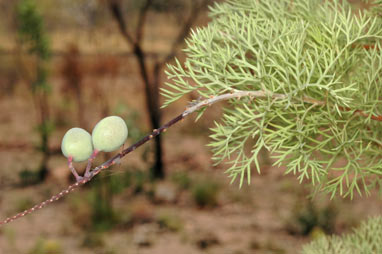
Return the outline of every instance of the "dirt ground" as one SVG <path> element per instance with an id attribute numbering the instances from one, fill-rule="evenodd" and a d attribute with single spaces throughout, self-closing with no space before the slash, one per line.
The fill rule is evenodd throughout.
<path id="1" fill-rule="evenodd" d="M 221 105 L 215 105 L 207 111 L 205 116 L 195 124 L 193 116 L 178 124 L 165 133 L 163 138 L 167 179 L 156 183 L 143 182 L 141 192 L 135 193 L 136 182 L 114 194 L 112 204 L 119 217 L 119 222 L 109 230 L 97 231 L 91 228 L 89 217 L 92 211 L 87 201 L 91 187 L 85 186 L 41 210 L 0 228 L 0 254 L 96 253 L 103 254 L 131 253 L 135 254 L 194 253 L 244 254 L 248 253 L 271 254 L 298 254 L 302 245 L 325 233 L 341 234 L 358 225 L 362 219 L 382 213 L 382 199 L 375 191 L 368 197 L 355 196 L 353 200 L 338 198 L 331 200 L 325 195 L 319 195 L 310 200 L 311 187 L 308 182 L 299 184 L 294 175 L 284 175 L 284 168 L 272 167 L 264 156 L 261 176 L 253 172 L 250 186 L 245 185 L 240 189 L 237 183 L 231 184 L 224 172 L 224 165 L 214 166 L 208 144 L 209 129 L 221 113 Z M 2 164 L 0 172 L 0 217 L 4 218 L 46 199 L 69 184 L 69 171 L 64 157 L 59 154 L 52 156 L 49 161 L 50 174 L 43 184 L 28 186 L 18 186 L 19 173 L 26 169 L 34 171 L 37 167 L 42 156 L 32 147 L 38 143 L 38 136 L 35 130 L 36 114 L 31 96 L 24 83 L 18 83 L 12 95 L 0 95 L 0 160 Z M 119 114 L 126 118 L 131 117 L 133 126 L 130 132 L 133 136 L 127 140 L 129 144 L 149 131 L 142 86 L 133 57 L 118 53 L 125 50 L 123 42 L 117 35 L 108 37 L 103 34 L 94 35 L 100 40 L 89 41 L 86 36 L 77 39 L 82 56 L 81 61 L 89 66 L 107 57 L 106 53 L 111 47 L 115 52 L 114 60 L 119 63 L 119 75 L 97 78 L 89 71 L 83 80 L 85 101 L 84 115 L 89 126 L 93 126 L 99 120 L 101 108 L 93 93 L 96 85 L 102 91 L 112 113 Z M 65 131 L 77 124 L 75 106 L 62 97 L 63 80 L 59 70 L 62 63 L 62 56 L 55 56 L 52 61 L 52 73 L 50 80 L 53 88 L 50 100 L 52 114 L 58 123 L 52 135 L 51 148 L 59 148 L 61 138 Z M 118 165 L 96 177 L 107 183 L 115 178 L 123 178 L 126 172 L 147 172 L 151 161 L 151 143 L 126 156 Z M 217 186 L 208 201 L 213 201 L 209 206 L 201 207 L 196 200 L 195 187 L 201 182 L 208 186 Z M 190 98 L 185 98 L 162 110 L 164 122 L 170 119 L 183 110 Z M 63 37 L 53 34 L 52 39 L 55 51 L 63 50 L 77 35 L 67 35 Z M 160 44 L 155 37 L 163 35 L 152 33 L 147 48 L 153 46 L 153 51 L 166 51 L 169 44 L 165 39 Z M 173 33 L 170 29 L 165 31 L 170 38 Z M 100 157 L 95 164 L 102 162 Z M 308 227 L 310 232 L 303 232 Z"/>
<path id="2" fill-rule="evenodd" d="M 0 232 L 0 253 L 34 253 L 39 243 L 61 251 L 56 253 L 296 253 L 302 244 L 314 239 L 314 234 L 304 235 L 293 232 L 293 227 L 299 227 L 298 219 L 301 214 L 297 208 L 307 206 L 309 187 L 299 184 L 294 176 L 283 176 L 284 169 L 264 165 L 262 175 L 253 174 L 251 185 L 239 189 L 236 183 L 231 186 L 222 166 L 213 167 L 210 152 L 206 145 L 208 141 L 208 129 L 211 125 L 211 119 L 217 119 L 220 113 L 220 105 L 215 105 L 200 122 L 194 124 L 194 116 L 175 126 L 164 135 L 165 162 L 168 175 L 178 172 L 184 172 L 196 181 L 207 178 L 221 185 L 217 200 L 217 206 L 210 208 L 199 208 L 193 200 L 191 190 L 180 190 L 171 179 L 153 185 L 147 183 L 147 188 L 157 190 L 155 186 L 161 185 L 165 194 L 153 199 L 144 193 L 133 195 L 128 187 L 114 198 L 114 207 L 122 213 L 134 209 L 136 218 L 133 226 L 116 228 L 97 235 L 97 243 L 84 248 L 84 242 L 89 234 L 78 223 L 78 215 L 73 215 L 71 196 L 75 196 L 81 200 L 85 197 L 86 188 L 79 190 L 65 198 L 35 213 L 3 227 Z M 28 207 L 49 197 L 49 195 L 60 191 L 68 182 L 68 171 L 63 156 L 54 156 L 50 161 L 52 173 L 45 184 L 26 187 L 9 187 L 8 183 L 17 181 L 18 172 L 26 168 L 32 169 L 38 165 L 39 155 L 33 149 L 7 150 L 1 149 L 0 156 L 2 163 L 1 182 L 4 187 L 0 194 L 0 214 L 2 218 L 10 215 L 22 207 Z M 1 111 L 0 140 L 5 143 L 35 143 L 37 139 L 33 131 L 34 116 L 30 108 L 30 102 L 23 88 L 10 97 L 4 97 L 0 102 Z M 319 207 L 335 206 L 334 233 L 347 232 L 364 218 L 382 213 L 382 202 L 374 192 L 371 197 L 356 197 L 353 201 L 337 198 L 329 202 L 326 196 L 318 196 L 313 201 Z M 113 99 L 114 93 L 122 94 L 128 108 L 141 112 L 141 127 L 146 125 L 141 103 L 144 99 L 138 82 L 133 82 L 131 78 L 120 77 L 115 80 L 109 96 Z M 98 176 L 107 181 L 110 176 L 120 176 L 128 168 L 137 167 L 146 170 L 142 155 L 145 148 L 140 148 L 137 152 L 129 155 L 118 165 Z M 179 225 L 172 229 L 162 227 L 159 218 L 163 214 L 174 217 Z M 179 113 L 187 101 L 183 100 L 172 107 L 163 111 L 165 120 Z M 59 139 L 67 127 L 62 127 L 55 132 L 52 146 L 59 146 Z M 87 119 L 93 124 L 97 121 L 96 112 L 91 108 Z M 54 81 L 59 88 L 60 81 L 57 77 Z M 144 126 L 142 131 L 148 130 Z"/>

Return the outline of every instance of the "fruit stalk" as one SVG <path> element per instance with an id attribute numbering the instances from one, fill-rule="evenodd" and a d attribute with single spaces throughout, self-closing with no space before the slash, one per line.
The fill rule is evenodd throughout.
<path id="1" fill-rule="evenodd" d="M 137 142 L 119 153 L 99 166 L 90 171 L 88 177 L 85 177 L 81 180 L 70 186 L 56 195 L 39 204 L 38 204 L 31 208 L 19 213 L 0 222 L 0 226 L 6 224 L 42 208 L 51 203 L 60 199 L 72 191 L 88 182 L 103 170 L 119 162 L 120 159 L 155 137 L 194 112 L 211 105 L 220 101 L 231 99 L 239 99 L 245 97 L 254 98 L 252 99 L 269 97 L 275 99 L 285 99 L 287 95 L 279 94 L 261 90 L 257 91 L 242 91 L 234 89 L 229 93 L 216 96 L 212 96 L 208 99 L 202 100 L 199 102 L 188 107 L 180 114 L 160 127 L 159 129 L 155 129 L 149 134 Z M 305 96 L 302 100 L 306 103 L 313 104 L 319 106 L 324 106 L 326 102 L 316 100 Z M 363 117 L 368 117 L 368 114 L 361 110 L 355 110 L 353 114 L 357 114 Z M 382 121 L 382 116 L 373 116 L 372 120 Z M 343 108 L 340 110 L 348 111 L 348 108 Z"/>

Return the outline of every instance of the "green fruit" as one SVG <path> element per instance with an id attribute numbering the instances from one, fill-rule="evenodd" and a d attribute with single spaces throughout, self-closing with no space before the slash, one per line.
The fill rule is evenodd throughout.
<path id="1" fill-rule="evenodd" d="M 128 134 L 128 130 L 125 121 L 121 117 L 115 116 L 110 116 L 103 119 L 97 123 L 92 132 L 92 139 L 94 148 L 99 151 L 110 152 L 115 150 L 122 146 L 125 142 Z"/>
<path id="2" fill-rule="evenodd" d="M 68 130 L 64 136 L 62 140 L 61 149 L 64 156 L 68 158 L 72 157 L 73 161 L 78 162 L 84 161 L 88 159 L 91 155 L 93 151 L 91 136 L 86 130 L 79 128 L 73 128 Z"/>

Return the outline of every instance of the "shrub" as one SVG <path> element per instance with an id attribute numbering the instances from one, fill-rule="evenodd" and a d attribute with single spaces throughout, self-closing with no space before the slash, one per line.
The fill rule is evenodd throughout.
<path id="1" fill-rule="evenodd" d="M 249 184 L 252 170 L 260 172 L 258 153 L 264 148 L 269 151 L 277 166 L 286 165 L 286 173 L 296 174 L 301 182 L 306 179 L 312 182 L 316 187 L 329 193 L 353 197 L 354 192 L 368 194 L 372 188 L 382 188 L 380 164 L 382 159 L 381 143 L 378 139 L 382 134 L 379 122 L 382 118 L 379 114 L 381 93 L 379 77 L 382 73 L 382 19 L 365 10 L 353 16 L 351 5 L 345 1 L 289 0 L 265 1 L 239 0 L 216 4 L 211 9 L 211 23 L 206 27 L 195 30 L 187 41 L 186 59 L 183 65 L 178 61 L 168 68 L 169 84 L 161 91 L 167 99 L 165 106 L 190 93 L 198 93 L 201 99 L 211 99 L 204 105 L 211 105 L 215 98 L 231 98 L 220 121 L 212 129 L 210 146 L 217 164 L 223 162 L 230 166 L 227 171 L 232 180 L 239 179 L 242 185 L 246 176 Z M 199 111 L 199 117 L 204 113 L 205 107 Z"/>
<path id="2" fill-rule="evenodd" d="M 382 253 L 382 217 L 376 217 L 374 218 L 370 218 L 364 222 L 352 233 L 341 236 L 329 236 L 321 237 L 314 241 L 310 243 L 305 245 L 302 252 L 304 254 L 361 254 Z"/>
<path id="3" fill-rule="evenodd" d="M 191 190 L 193 199 L 196 204 L 201 207 L 213 207 L 218 205 L 218 196 L 220 189 L 220 187 L 218 183 L 207 179 L 198 179 L 200 180 L 196 181 Z"/>

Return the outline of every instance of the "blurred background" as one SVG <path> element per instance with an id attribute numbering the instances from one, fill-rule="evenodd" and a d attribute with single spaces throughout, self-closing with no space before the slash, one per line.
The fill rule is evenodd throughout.
<path id="1" fill-rule="evenodd" d="M 188 102 L 196 98 L 193 94 L 161 110 L 162 99 L 158 91 L 167 80 L 165 73 L 166 65 L 173 63 L 176 56 L 182 63 L 184 58 L 181 49 L 185 47 L 184 41 L 193 27 L 206 25 L 208 21 L 208 6 L 218 1 L 206 0 L 26 0 L 12 1 L 0 0 L 0 215 L 2 219 L 31 207 L 57 193 L 74 181 L 59 146 L 65 132 L 72 127 L 82 127 L 90 132 L 99 119 L 109 115 L 118 115 L 125 119 L 129 129 L 129 136 L 126 146 L 133 144 L 152 130 L 183 111 Z M 250 186 L 239 188 L 237 183 L 230 184 L 223 165 L 214 166 L 207 146 L 209 129 L 221 114 L 221 107 L 215 104 L 197 123 L 193 115 L 127 156 L 120 163 L 103 172 L 77 191 L 41 210 L 0 228 L 0 254 L 107 253 L 225 253 L 230 254 L 259 253 L 296 253 L 301 245 L 325 234 L 341 234 L 350 230 L 368 216 L 380 214 L 382 210 L 381 200 L 375 192 L 368 197 L 356 197 L 352 200 L 336 198 L 331 200 L 321 193 L 310 199 L 312 189 L 308 183 L 299 184 L 294 175 L 285 176 L 283 168 L 272 167 L 272 160 L 265 150 L 261 155 L 262 175 L 253 174 Z M 100 164 L 114 154 L 100 154 L 94 165 Z M 85 164 L 75 164 L 79 171 L 83 172 Z"/>

